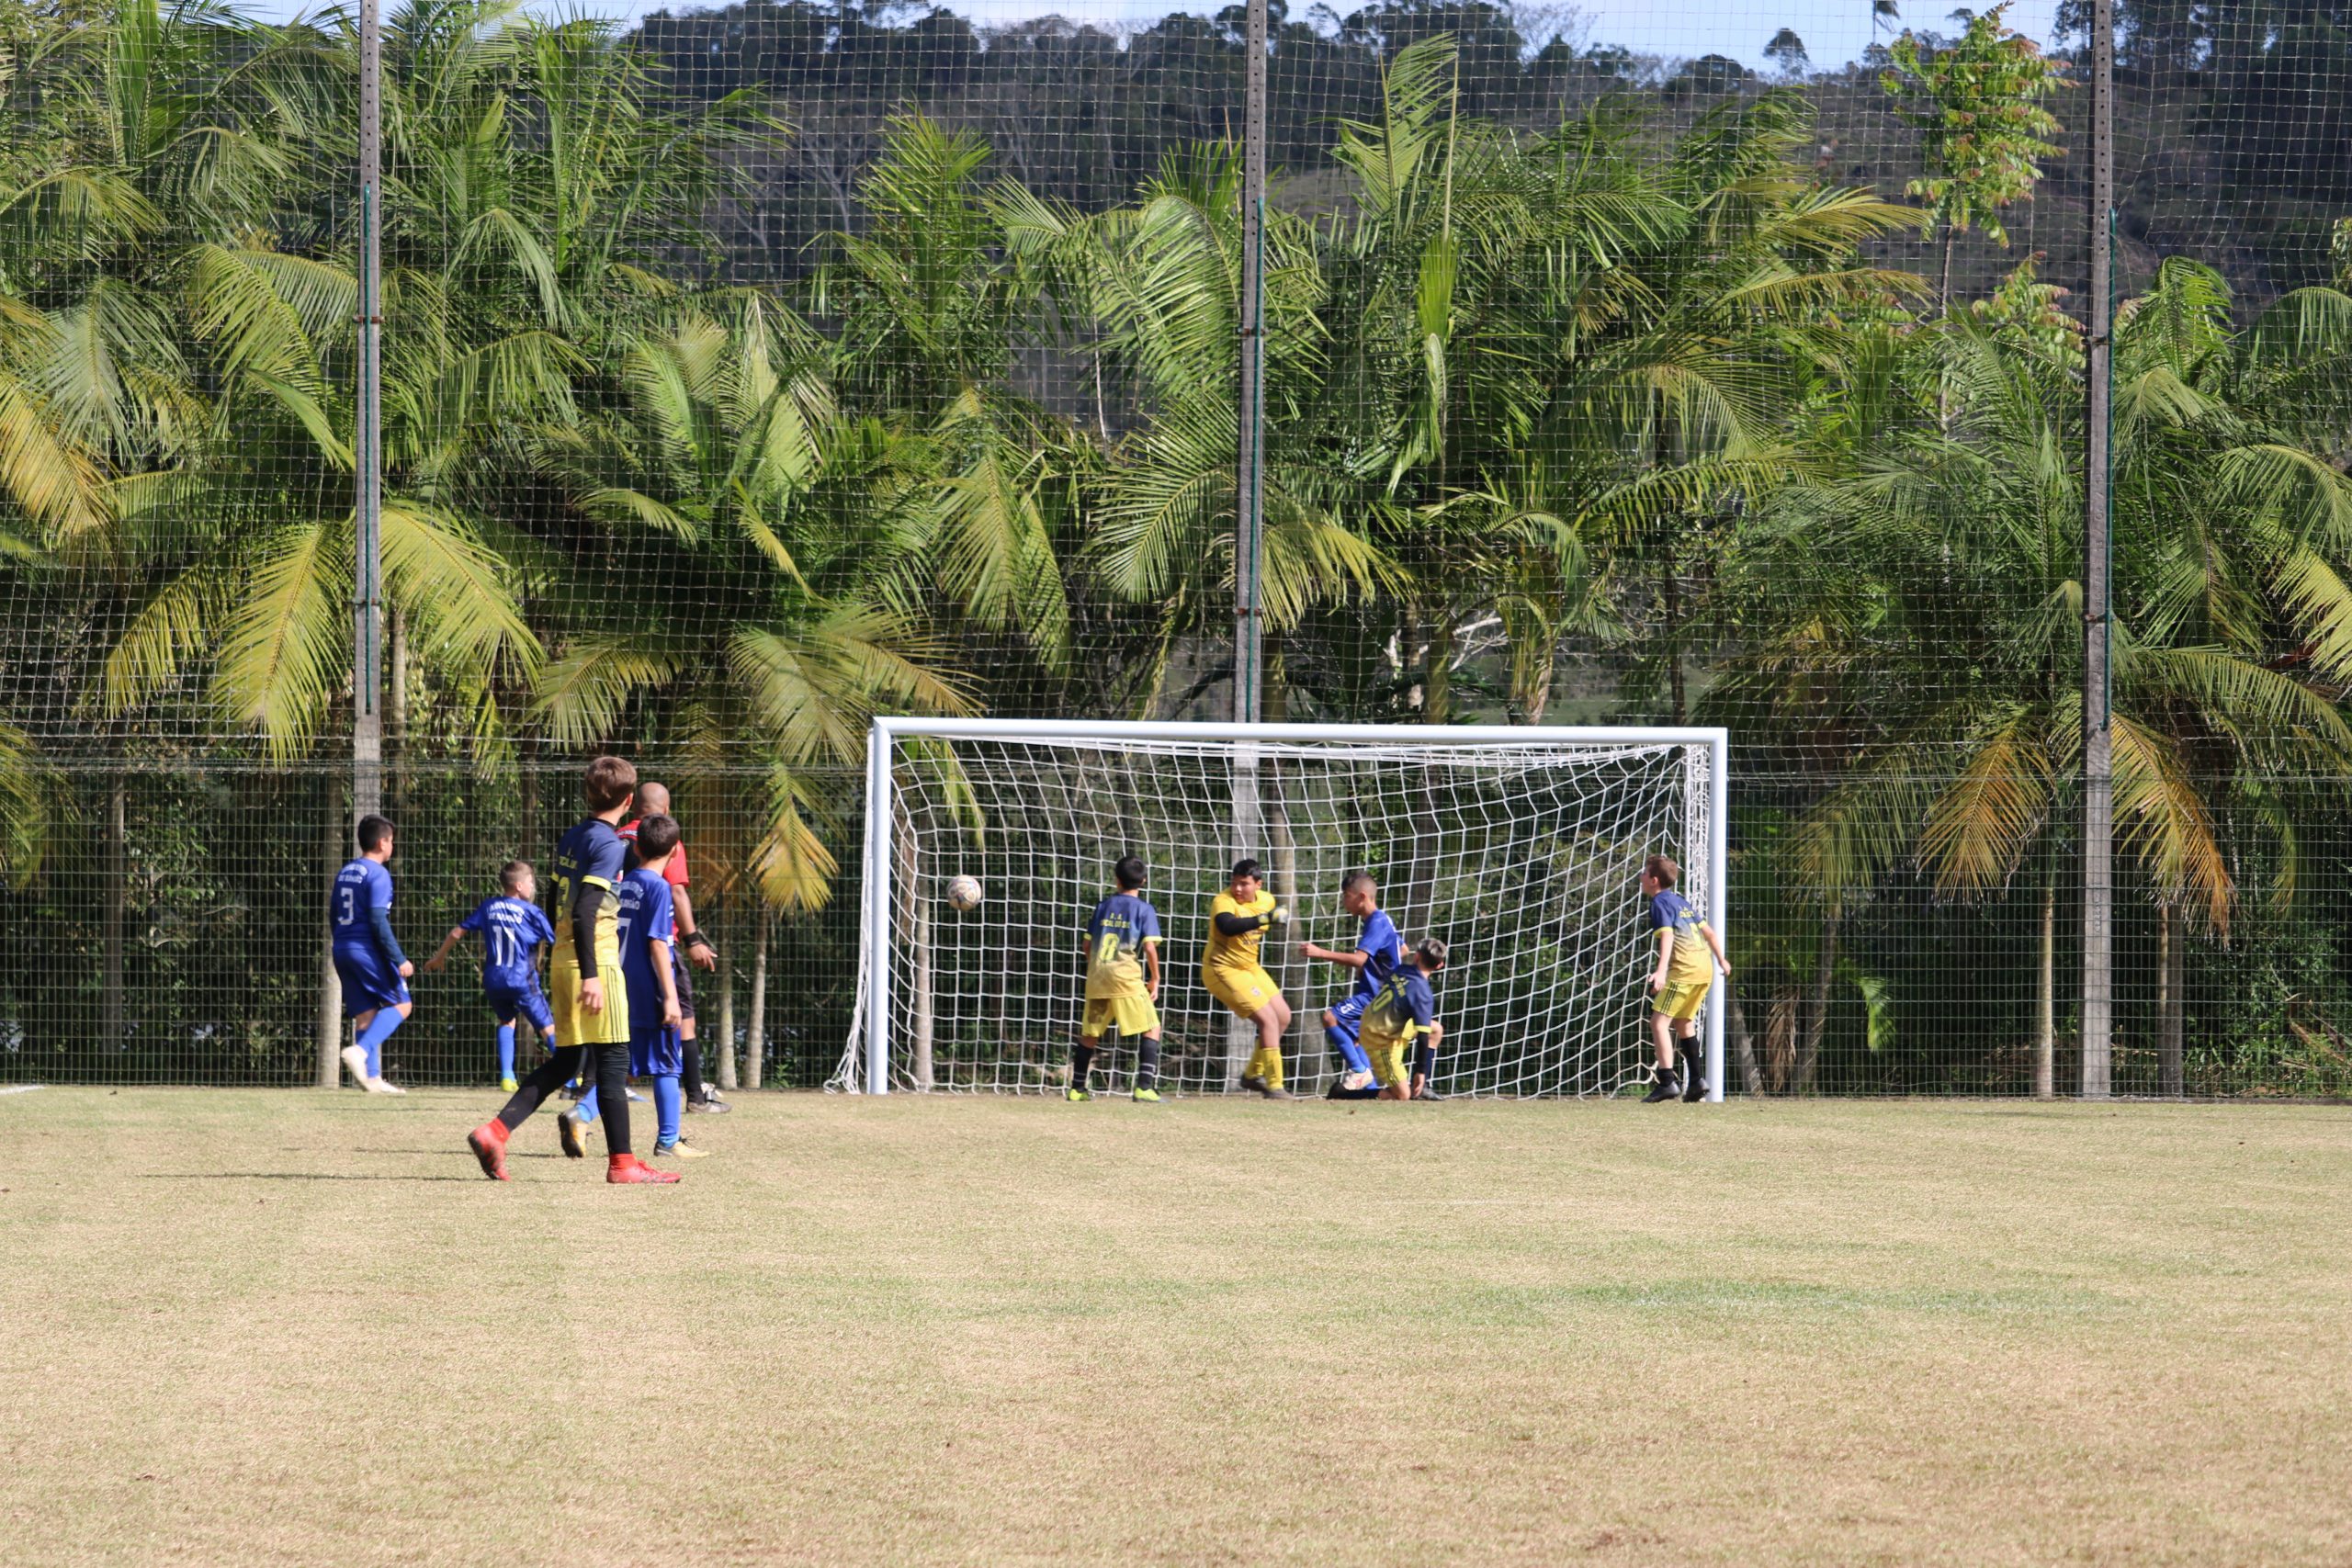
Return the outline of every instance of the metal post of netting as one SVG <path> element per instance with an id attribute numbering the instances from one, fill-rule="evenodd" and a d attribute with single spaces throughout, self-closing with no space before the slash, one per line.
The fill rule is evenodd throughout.
<path id="1" fill-rule="evenodd" d="M 383 626 L 380 545 L 381 461 L 380 447 L 380 37 L 377 0 L 361 0 L 358 15 L 359 48 L 358 208 L 356 355 L 357 372 L 355 404 L 355 519 L 353 811 L 355 819 L 380 809 L 382 781 L 381 646 Z"/>
<path id="2" fill-rule="evenodd" d="M 1238 339 L 1235 638 L 1233 685 L 1234 721 L 1251 724 L 1261 719 L 1262 694 L 1262 614 L 1260 575 L 1262 543 L 1263 474 L 1263 228 L 1267 164 L 1266 149 L 1268 14 L 1266 0 L 1250 0 L 1248 7 Z"/>
<path id="3" fill-rule="evenodd" d="M 2109 512 L 2113 195 L 2113 0 L 2094 0 L 2091 15 L 2092 196 L 2089 215 L 2089 327 L 2087 349 L 2085 490 L 2084 842 L 2083 847 L 2084 940 L 2081 1023 L 2081 1095 L 2086 1099 L 2106 1099 L 2111 1091 L 2113 919 L 2112 841 L 2112 722 L 2109 684 L 2110 544 Z"/>

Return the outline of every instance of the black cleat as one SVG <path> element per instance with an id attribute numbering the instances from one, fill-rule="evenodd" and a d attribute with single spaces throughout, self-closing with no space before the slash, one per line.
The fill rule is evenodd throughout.
<path id="1" fill-rule="evenodd" d="M 1680 1095 L 1680 1087 L 1677 1075 L 1670 1070 L 1655 1075 L 1650 1089 L 1643 1099 L 1643 1103 L 1649 1104 L 1676 1100 Z"/>
<path id="2" fill-rule="evenodd" d="M 1708 1086 L 1706 1080 L 1695 1071 L 1682 1087 L 1681 1099 L 1686 1103 L 1700 1102 L 1705 1100 Z"/>
<path id="3" fill-rule="evenodd" d="M 569 1158 L 577 1159 L 584 1157 L 585 1150 L 581 1125 L 571 1111 L 566 1111 L 557 1118 L 560 1139 L 563 1154 Z"/>

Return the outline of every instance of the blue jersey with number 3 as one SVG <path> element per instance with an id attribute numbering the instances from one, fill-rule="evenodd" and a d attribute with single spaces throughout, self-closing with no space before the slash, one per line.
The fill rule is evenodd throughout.
<path id="1" fill-rule="evenodd" d="M 513 897 L 486 898 L 460 922 L 461 929 L 481 935 L 485 947 L 481 981 L 486 988 L 526 989 L 537 983 L 536 952 L 541 944 L 552 945 L 556 935 L 544 912 L 533 904 Z"/>
<path id="2" fill-rule="evenodd" d="M 389 911 L 393 902 L 393 880 L 383 865 L 364 856 L 348 862 L 338 873 L 331 895 L 332 946 L 335 955 L 372 962 L 385 956 L 380 954 L 370 911 L 380 908 Z"/>

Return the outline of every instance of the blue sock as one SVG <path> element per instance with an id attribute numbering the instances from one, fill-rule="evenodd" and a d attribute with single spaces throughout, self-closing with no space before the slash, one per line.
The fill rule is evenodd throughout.
<path id="1" fill-rule="evenodd" d="M 356 1042 L 366 1055 L 369 1078 L 381 1077 L 381 1047 L 384 1042 L 401 1026 L 405 1019 L 397 1008 L 388 1006 L 379 1009 L 365 1030 L 359 1033 Z"/>
<path id="2" fill-rule="evenodd" d="M 499 1024 L 497 1031 L 499 1066 L 501 1079 L 511 1078 L 514 1076 L 515 1027 L 512 1022 Z"/>
<path id="3" fill-rule="evenodd" d="M 594 1122 L 598 1117 L 599 1101 L 598 1088 L 592 1078 L 582 1099 L 575 1107 L 572 1114 L 576 1122 L 584 1124 Z"/>
<path id="4" fill-rule="evenodd" d="M 1342 1058 L 1350 1073 L 1367 1074 L 1372 1070 L 1368 1054 L 1359 1042 L 1336 1027 L 1327 1026 L 1324 1032 L 1328 1041 Z"/>
<path id="5" fill-rule="evenodd" d="M 673 1145 L 679 1141 L 682 1115 L 683 1093 L 680 1075 L 673 1073 L 655 1077 L 653 1085 L 658 1123 L 657 1148 L 666 1148 Z"/>

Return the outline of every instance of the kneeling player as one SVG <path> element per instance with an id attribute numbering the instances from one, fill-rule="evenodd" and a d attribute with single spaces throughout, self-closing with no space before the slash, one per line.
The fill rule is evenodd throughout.
<path id="1" fill-rule="evenodd" d="M 481 933 L 485 948 L 481 982 L 495 1024 L 502 1089 L 512 1095 L 518 1088 L 515 1073 L 515 1035 L 517 1021 L 530 1024 L 552 1056 L 557 1045 L 552 1015 L 539 982 L 537 956 L 541 946 L 552 947 L 555 932 L 536 901 L 536 883 L 532 866 L 519 860 L 507 863 L 501 872 L 502 896 L 485 899 L 447 934 L 440 947 L 423 965 L 427 973 L 437 973 L 468 931 Z"/>
<path id="2" fill-rule="evenodd" d="M 1673 890 L 1679 878 L 1678 863 L 1664 854 L 1646 857 L 1640 887 L 1647 899 L 1649 927 L 1658 933 L 1657 960 L 1648 986 L 1653 995 L 1652 1026 L 1657 1055 L 1657 1075 L 1644 1102 L 1655 1103 L 1680 1098 L 1690 1102 L 1703 1100 L 1707 1088 L 1701 1066 L 1694 1064 L 1678 1077 L 1676 1042 L 1679 1035 L 1685 1055 L 1691 1054 L 1697 1019 L 1714 977 L 1709 954 L 1728 981 L 1731 972 L 1714 932 L 1688 900 Z"/>
<path id="3" fill-rule="evenodd" d="M 1088 959 L 1085 1008 L 1072 1057 L 1069 1100 L 1082 1101 L 1091 1099 L 1088 1082 L 1091 1064 L 1106 1027 L 1135 1044 L 1136 1060 L 1132 1098 L 1137 1102 L 1157 1103 L 1156 1081 L 1162 1028 L 1155 1005 L 1160 980 L 1159 947 L 1161 938 L 1156 908 L 1141 896 L 1147 874 L 1142 859 L 1127 855 L 1114 867 L 1117 891 L 1099 902 L 1088 920 L 1085 938 Z"/>
<path id="4" fill-rule="evenodd" d="M 1327 1040 L 1343 1061 L 1346 1070 L 1329 1093 L 1331 1099 L 1372 1098 L 1375 1092 L 1370 1062 L 1359 1039 L 1363 1013 L 1402 960 L 1404 944 L 1392 919 L 1380 908 L 1374 878 L 1363 871 L 1349 872 L 1341 881 L 1341 908 L 1361 921 L 1359 940 L 1351 950 L 1327 949 L 1308 941 L 1301 943 L 1298 951 L 1306 958 L 1336 964 L 1355 971 L 1350 994 L 1322 1014 Z"/>
<path id="5" fill-rule="evenodd" d="M 1240 1080 L 1243 1087 L 1271 1099 L 1286 1100 L 1281 1044 L 1293 1013 L 1260 962 L 1259 951 L 1265 929 L 1288 920 L 1288 911 L 1263 887 L 1259 863 L 1245 858 L 1233 866 L 1228 887 L 1214 898 L 1204 970 L 1205 988 L 1238 1017 L 1255 1024 L 1260 1041 Z"/>
<path id="6" fill-rule="evenodd" d="M 1442 1039 L 1442 1025 L 1435 1018 L 1430 977 L 1445 966 L 1449 950 L 1441 939 L 1426 938 L 1417 943 L 1366 1010 L 1361 1036 L 1380 1087 L 1377 1099 L 1401 1101 L 1414 1098 L 1414 1087 L 1408 1077 L 1408 1051 L 1426 1051 L 1426 1059 L 1416 1055 L 1416 1065 L 1433 1060 L 1436 1044 Z M 1415 1076 L 1426 1079 L 1426 1068 Z"/>

